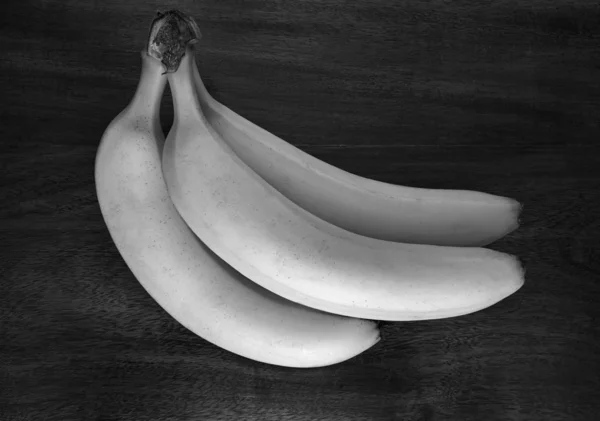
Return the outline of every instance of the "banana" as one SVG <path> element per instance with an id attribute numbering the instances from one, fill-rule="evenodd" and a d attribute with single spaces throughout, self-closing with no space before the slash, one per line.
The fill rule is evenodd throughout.
<path id="1" fill-rule="evenodd" d="M 368 319 L 397 321 L 445 318 L 467 314 L 488 307 L 515 292 L 523 283 L 523 271 L 517 259 L 512 256 L 487 249 L 470 247 L 451 247 L 400 243 L 365 237 L 340 228 L 308 212 L 273 187 L 250 168 L 219 135 L 204 116 L 193 82 L 194 48 L 188 47 L 178 70 L 167 75 L 174 101 L 175 117 L 163 151 L 163 172 L 170 197 L 180 214 L 195 234 L 219 256 L 246 277 L 277 294 L 292 301 L 327 312 Z"/>
<path id="2" fill-rule="evenodd" d="M 161 157 L 164 139 L 159 120 L 160 101 L 166 82 L 160 62 L 143 52 L 141 77 L 133 100 L 109 125 L 103 135 L 96 158 L 95 175 L 97 194 L 102 214 L 114 242 L 130 269 L 144 288 L 164 310 L 185 327 L 206 340 L 228 351 L 261 362 L 290 367 L 314 367 L 330 365 L 353 357 L 374 345 L 380 338 L 376 324 L 371 321 L 348 318 L 329 314 L 298 305 L 266 290 L 240 275 L 202 244 L 177 213 L 168 195 L 161 168 Z"/>
<path id="3" fill-rule="evenodd" d="M 486 245 L 517 229 L 521 205 L 514 199 L 473 191 L 414 188 L 380 182 L 352 174 L 313 157 L 239 115 L 213 98 L 205 88 L 195 62 L 193 70 L 195 88 L 198 93 L 203 113 L 210 124 L 243 161 L 270 184 L 294 202 L 315 215 L 333 224 L 352 232 L 366 236 L 385 240 L 412 243 L 458 246 L 481 246 Z"/>

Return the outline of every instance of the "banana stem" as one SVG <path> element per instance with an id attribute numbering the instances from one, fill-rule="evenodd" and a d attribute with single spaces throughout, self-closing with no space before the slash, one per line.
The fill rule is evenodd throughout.
<path id="1" fill-rule="evenodd" d="M 167 81 L 166 76 L 163 76 L 163 66 L 155 58 L 151 57 L 147 54 L 146 50 L 142 50 L 140 54 L 142 61 L 142 66 L 141 73 L 137 88 L 134 96 L 127 108 L 127 110 L 133 111 L 137 117 L 143 118 L 147 121 L 155 122 L 159 122 L 160 107 L 162 95 Z"/>
<path id="2" fill-rule="evenodd" d="M 209 124 L 202 113 L 201 106 L 193 81 L 192 68 L 195 64 L 194 49 L 193 45 L 186 48 L 186 56 L 182 58 L 179 70 L 169 75 L 168 78 L 172 94 L 174 107 L 174 124 L 187 120 L 194 120 L 201 119 L 206 126 Z"/>
<path id="3" fill-rule="evenodd" d="M 192 17 L 185 14 L 177 10 L 170 10 L 164 13 L 157 12 L 157 16 L 152 22 L 149 34 L 147 46 L 147 54 L 162 62 L 166 69 L 166 73 L 172 73 L 177 71 L 188 44 L 194 44 L 200 40 L 201 34 L 197 24 Z"/>

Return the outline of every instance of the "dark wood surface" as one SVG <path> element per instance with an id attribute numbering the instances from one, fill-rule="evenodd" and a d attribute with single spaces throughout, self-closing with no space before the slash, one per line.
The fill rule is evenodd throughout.
<path id="1" fill-rule="evenodd" d="M 357 0 L 154 2 L 24 0 L 5 3 L 0 19 L 1 142 L 0 147 L 0 420 L 134 420 L 138 421 L 231 420 L 346 420 L 541 420 L 594 421 L 600 412 L 600 148 L 600 7 L 596 1 L 407 1 Z M 93 173 L 95 152 L 105 126 L 130 101 L 139 75 L 139 54 L 155 11 L 175 7 L 196 17 L 204 36 L 199 49 L 200 69 L 210 91 L 229 107 L 315 156 L 357 174 L 384 181 L 421 187 L 472 189 L 514 197 L 525 204 L 521 228 L 490 247 L 519 255 L 527 266 L 526 285 L 512 297 L 488 309 L 461 318 L 384 325 L 384 339 L 359 357 L 336 366 L 301 371 L 265 365 L 225 352 L 186 330 L 165 313 L 137 283 L 115 248 L 104 225 L 95 196 Z M 167 93 L 162 114 L 165 131 L 171 126 L 173 110 Z"/>

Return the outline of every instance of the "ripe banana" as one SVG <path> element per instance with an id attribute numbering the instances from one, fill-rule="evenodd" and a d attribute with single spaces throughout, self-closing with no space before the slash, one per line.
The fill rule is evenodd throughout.
<path id="1" fill-rule="evenodd" d="M 188 47 L 178 70 L 168 76 L 174 101 L 175 117 L 163 150 L 163 172 L 169 193 L 177 210 L 196 235 L 218 255 L 249 279 L 285 298 L 316 309 L 348 316 L 380 320 L 421 320 L 458 316 L 486 308 L 513 293 L 523 285 L 523 272 L 518 261 L 512 256 L 481 248 L 432 246 L 391 242 L 358 235 L 327 222 L 308 212 L 282 194 L 253 171 L 216 132 L 204 116 L 193 82 L 194 48 Z"/>
<path id="2" fill-rule="evenodd" d="M 355 175 L 326 163 L 306 153 L 244 118 L 214 99 L 205 88 L 195 62 L 193 68 L 195 88 L 198 94 L 203 113 L 210 124 L 244 162 L 270 184 L 294 202 L 315 215 L 333 224 L 352 232 L 366 236 L 385 240 L 412 243 L 458 246 L 480 246 L 487 245 L 517 228 L 521 205 L 512 199 L 474 191 L 413 188 L 376 181 Z"/>
<path id="3" fill-rule="evenodd" d="M 379 340 L 379 331 L 373 322 L 332 315 L 308 308 L 286 300 L 260 287 L 242 276 L 220 259 L 195 237 L 175 209 L 168 195 L 161 169 L 161 157 L 164 139 L 159 120 L 160 101 L 166 82 L 160 62 L 143 52 L 141 78 L 132 102 L 110 123 L 104 134 L 96 157 L 95 174 L 97 194 L 102 214 L 117 248 L 140 283 L 165 311 L 191 331 L 221 348 L 254 360 L 288 367 L 310 367 L 325 366 L 349 359 L 369 348 Z"/>

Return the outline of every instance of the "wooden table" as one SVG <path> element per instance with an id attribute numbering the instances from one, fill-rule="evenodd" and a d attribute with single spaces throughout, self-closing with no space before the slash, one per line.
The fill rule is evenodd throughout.
<path id="1" fill-rule="evenodd" d="M 0 182 L 0 419 L 4 421 L 45 420 L 207 420 L 313 421 L 390 420 L 544 420 L 592 421 L 600 411 L 600 147 L 600 8 L 596 1 L 513 2 L 501 1 L 266 1 L 148 2 L 25 0 L 8 2 L 0 18 L 2 54 L 0 60 L 1 109 Z M 196 18 L 204 35 L 198 50 L 199 67 L 211 94 L 237 112 L 319 158 L 351 172 L 382 181 L 419 187 L 472 189 L 513 197 L 525 204 L 521 228 L 490 247 L 518 255 L 527 267 L 526 284 L 515 295 L 485 310 L 457 319 L 385 324 L 383 341 L 353 360 L 330 367 L 303 370 L 264 365 L 227 353 L 188 331 L 166 314 L 139 285 L 115 248 L 102 219 L 95 194 L 93 172 L 96 149 L 105 127 L 133 96 L 140 70 L 139 54 L 156 10 L 177 7 Z M 168 132 L 174 115 L 169 92 L 162 109 L 163 127 Z"/>

